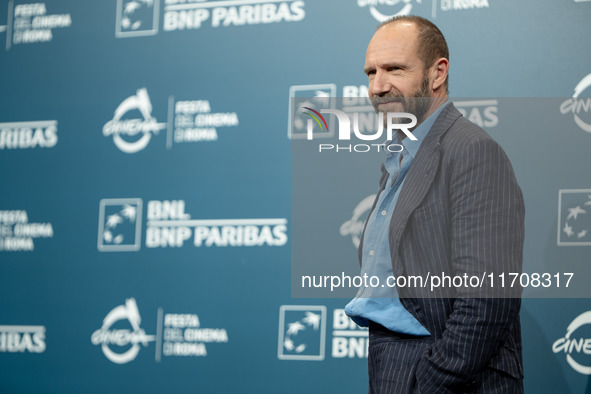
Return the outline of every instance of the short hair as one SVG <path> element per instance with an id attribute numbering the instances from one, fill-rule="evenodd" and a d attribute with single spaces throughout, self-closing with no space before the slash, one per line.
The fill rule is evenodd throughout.
<path id="1" fill-rule="evenodd" d="M 377 30 L 385 26 L 399 22 L 408 22 L 412 23 L 417 27 L 418 33 L 418 55 L 423 62 L 425 71 L 432 66 L 436 59 L 443 57 L 449 60 L 449 50 L 444 36 L 437 26 L 425 18 L 413 15 L 406 15 L 404 16 L 396 16 L 388 19 L 378 25 Z M 448 88 L 448 75 L 444 83 L 447 91 Z"/>

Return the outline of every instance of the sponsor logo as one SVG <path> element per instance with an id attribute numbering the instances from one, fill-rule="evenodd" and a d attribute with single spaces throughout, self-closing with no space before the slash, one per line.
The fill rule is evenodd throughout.
<path id="1" fill-rule="evenodd" d="M 239 125 L 239 119 L 236 112 L 212 112 L 211 106 L 209 100 L 201 100 L 179 101 L 175 102 L 172 96 L 169 100 L 174 107 L 174 142 L 177 143 L 217 141 L 220 127 L 235 127 Z M 167 140 L 167 147 L 170 148 L 172 144 L 169 137 Z"/>
<path id="2" fill-rule="evenodd" d="M 476 9 L 485 8 L 489 8 L 489 4 L 488 0 L 441 0 L 441 11 L 459 10 Z"/>
<path id="3" fill-rule="evenodd" d="M 53 238 L 54 234 L 52 223 L 47 222 L 29 222 L 29 217 L 26 210 L 0 210 L 0 251 L 34 251 L 34 240 L 38 238 Z"/>
<path id="4" fill-rule="evenodd" d="M 357 0 L 357 5 L 361 8 L 367 8 L 374 19 L 379 22 L 383 22 L 393 17 L 414 14 L 420 14 L 419 5 L 425 4 L 420 0 Z M 439 0 L 439 5 L 437 0 L 433 0 L 432 7 L 432 17 L 436 18 L 438 9 L 441 11 L 456 11 L 476 9 L 489 8 L 489 0 Z M 577 1 L 591 1 L 591 0 L 574 0 Z"/>
<path id="5" fill-rule="evenodd" d="M 573 96 L 563 102 L 560 106 L 560 111 L 563 115 L 572 114 L 575 122 L 580 129 L 591 134 L 591 119 L 588 114 L 591 112 L 591 97 L 581 97 L 583 92 L 591 87 L 591 74 L 587 74 L 575 87 Z M 583 120 L 584 117 L 587 120 Z"/>
<path id="6" fill-rule="evenodd" d="M 132 198 L 128 199 L 103 199 L 100 201 L 99 214 L 98 247 L 98 251 L 136 251 L 140 249 L 141 236 L 142 210 L 142 200 L 137 198 Z"/>
<path id="7" fill-rule="evenodd" d="M 132 37 L 153 35 L 158 32 L 159 8 L 159 0 L 117 0 L 116 27 L 116 32 L 115 34 L 117 38 L 126 37 Z"/>
<path id="8" fill-rule="evenodd" d="M 559 191 L 558 206 L 558 213 L 557 246 L 576 246 L 591 245 L 591 189 L 564 189 Z"/>
<path id="9" fill-rule="evenodd" d="M 565 354 L 567 363 L 577 372 L 584 375 L 591 375 L 591 368 L 588 357 L 591 353 L 591 337 L 584 337 L 580 334 L 589 333 L 589 329 L 585 330 L 583 326 L 591 324 L 591 311 L 587 311 L 576 317 L 569 325 L 564 336 L 555 341 L 552 347 L 552 351 L 557 354 L 560 353 Z M 586 362 L 581 362 L 582 355 L 586 355 Z"/>
<path id="10" fill-rule="evenodd" d="M 45 338 L 46 330 L 45 326 L 35 326 L 25 325 L 21 326 L 11 325 L 0 325 L 0 353 L 41 353 L 45 352 L 46 348 Z"/>
<path id="11" fill-rule="evenodd" d="M 324 360 L 326 328 L 326 306 L 294 306 L 284 305 L 280 307 L 279 330 L 278 358 L 282 360 Z"/>
<path id="12" fill-rule="evenodd" d="M 215 343 L 229 343 L 228 334 L 226 328 L 209 328 L 203 327 L 200 317 L 195 313 L 165 313 L 162 307 L 157 309 L 156 335 L 147 335 L 144 329 L 140 328 L 141 318 L 135 298 L 128 298 L 124 305 L 117 306 L 107 314 L 103 321 L 102 327 L 94 332 L 91 337 L 91 342 L 95 345 L 100 345 L 105 356 L 114 363 L 119 364 L 128 363 L 136 359 L 141 349 L 149 346 L 150 342 L 155 342 L 155 362 L 161 362 L 164 357 L 204 357 L 208 356 L 207 345 Z"/>
<path id="13" fill-rule="evenodd" d="M 357 248 L 359 247 L 360 241 L 364 226 L 376 196 L 375 193 L 365 198 L 354 208 L 352 218 L 343 223 L 340 228 L 340 234 L 345 237 L 350 235 L 353 245 Z"/>
<path id="14" fill-rule="evenodd" d="M 45 148 L 54 148 L 58 141 L 57 130 L 58 121 L 54 120 L 47 120 L 45 121 L 15 122 L 8 122 L 0 123 L 0 150 L 7 149 L 22 149 Z"/>
<path id="15" fill-rule="evenodd" d="M 146 334 L 145 330 L 140 327 L 141 319 L 135 298 L 131 298 L 126 300 L 125 304 L 116 307 L 107 314 L 103 321 L 102 327 L 92 334 L 91 340 L 94 345 L 100 345 L 103 353 L 111 362 L 118 364 L 124 364 L 134 360 L 137 356 L 142 346 L 147 347 L 150 342 L 155 341 L 155 336 Z M 118 321 L 126 321 L 131 328 L 112 328 Z M 119 351 L 121 348 L 126 350 Z"/>
<path id="16" fill-rule="evenodd" d="M 213 112 L 210 102 L 204 99 L 175 101 L 174 96 L 168 96 L 168 114 L 166 123 L 160 123 L 152 115 L 152 104 L 146 88 L 140 88 L 136 94 L 127 98 L 119 105 L 115 111 L 113 119 L 106 123 L 103 128 L 103 136 L 112 137 L 115 145 L 123 152 L 131 154 L 138 152 L 146 148 L 154 135 L 158 134 L 162 129 L 166 129 L 166 149 L 171 149 L 174 143 L 213 142 L 219 139 L 220 128 L 235 127 L 239 125 L 239 119 L 236 112 Z"/>
<path id="17" fill-rule="evenodd" d="M 146 247 L 154 248 L 182 247 L 190 238 L 195 247 L 221 247 L 282 246 L 287 243 L 287 219 L 280 218 L 274 219 L 207 219 L 193 220 L 189 214 L 185 212 L 185 201 L 181 200 L 171 201 L 148 201 L 147 216 Z"/>
<path id="18" fill-rule="evenodd" d="M 8 36 L 6 41 L 6 49 L 9 50 L 12 45 L 49 42 L 53 40 L 55 29 L 67 28 L 72 25 L 72 19 L 70 13 L 49 14 L 47 8 L 46 3 L 40 3 L 14 4 L 14 0 L 8 3 L 8 18 L 7 25 L 0 27 L 0 32 L 6 31 Z"/>
<path id="19" fill-rule="evenodd" d="M 280 307 L 279 324 L 278 359 L 283 360 L 298 360 L 319 361 L 324 360 L 326 343 L 331 343 L 330 358 L 367 358 L 368 350 L 368 328 L 360 328 L 346 315 L 344 309 L 334 309 L 332 315 L 332 333 L 328 341 L 326 331 L 327 323 L 327 308 L 323 306 L 314 306 L 284 305 Z"/>
<path id="20" fill-rule="evenodd" d="M 103 135 L 107 137 L 112 137 L 114 143 L 122 152 L 129 153 L 135 153 L 146 148 L 150 141 L 153 134 L 158 134 L 160 130 L 166 128 L 166 123 L 158 123 L 156 119 L 152 116 L 152 105 L 146 88 L 137 89 L 136 95 L 131 96 L 122 101 L 120 105 L 115 110 L 113 119 L 106 123 L 103 128 Z M 136 112 L 137 110 L 143 118 L 126 117 L 127 114 Z"/>
<path id="21" fill-rule="evenodd" d="M 409 15 L 411 12 L 415 3 L 421 4 L 422 0 L 356 0 L 359 7 L 363 8 L 367 7 L 372 17 L 379 22 L 382 22 L 395 16 Z"/>
<path id="22" fill-rule="evenodd" d="M 159 322 L 162 321 L 161 316 L 163 316 L 163 337 L 162 350 L 157 349 L 156 357 L 156 361 L 161 361 L 161 356 L 203 357 L 207 356 L 207 349 L 206 345 L 212 343 L 229 343 L 228 334 L 225 328 L 208 328 L 202 327 L 200 319 L 197 314 L 186 314 L 168 313 L 164 314 L 162 308 L 158 309 Z"/>
<path id="23" fill-rule="evenodd" d="M 471 100 L 469 101 L 456 101 L 454 104 L 462 115 L 475 124 L 483 128 L 489 128 L 496 127 L 499 121 L 498 114 L 498 100 Z"/>
<path id="24" fill-rule="evenodd" d="M 152 200 L 147 202 L 145 246 L 149 248 L 177 248 L 185 246 L 187 242 L 192 243 L 194 247 L 226 247 L 283 246 L 288 242 L 287 227 L 287 218 L 223 219 L 192 219 L 190 214 L 185 212 L 186 204 L 184 200 Z M 141 199 L 103 199 L 99 204 L 98 251 L 135 251 L 140 250 L 142 224 L 141 216 L 143 203 Z"/>
<path id="25" fill-rule="evenodd" d="M 304 113 L 306 107 L 336 109 L 337 86 L 334 84 L 313 84 L 311 85 L 294 85 L 290 87 L 289 92 L 288 133 L 288 138 L 293 139 L 305 139 L 308 137 L 309 119 Z M 368 87 L 365 85 L 344 85 L 342 89 L 342 103 L 343 109 L 347 112 L 366 112 L 375 118 L 374 110 L 369 101 L 368 94 Z M 332 116 L 327 119 L 326 129 L 320 128 L 316 123 L 312 123 L 312 127 L 314 138 L 329 138 L 334 136 L 332 121 Z M 374 129 L 379 127 L 366 118 L 367 129 Z"/>
<path id="26" fill-rule="evenodd" d="M 439 0 L 439 6 L 438 4 L 438 0 L 433 0 L 432 13 L 432 18 L 437 18 L 437 10 L 444 12 L 449 12 L 469 10 L 489 8 L 489 0 Z"/>
<path id="27" fill-rule="evenodd" d="M 332 84 L 317 84 L 315 85 L 295 85 L 290 87 L 289 92 L 290 103 L 289 108 L 288 138 L 293 139 L 302 139 L 307 137 L 308 133 L 308 118 L 303 114 L 306 112 L 305 108 L 315 107 L 316 108 L 335 108 L 336 85 Z M 314 130 L 314 134 L 316 138 L 327 138 L 333 136 L 332 129 L 326 124 L 326 129 Z M 316 127 L 313 123 L 311 127 Z"/>
<path id="28" fill-rule="evenodd" d="M 261 25 L 274 23 L 291 22 L 297 22 L 305 19 L 305 2 L 297 0 L 221 0 L 206 1 L 164 0 L 162 11 L 160 8 L 160 0 L 118 0 L 116 13 L 116 37 L 120 38 L 153 35 L 158 34 L 160 14 L 162 14 L 162 31 L 168 31 L 197 30 L 206 26 L 213 28 L 233 26 Z"/>
<path id="29" fill-rule="evenodd" d="M 332 349 L 331 354 L 333 358 L 368 358 L 368 347 L 369 341 L 367 328 L 361 328 L 348 317 L 343 309 L 334 309 L 333 314 Z"/>
<path id="30" fill-rule="evenodd" d="M 210 27 L 242 26 L 286 22 L 295 22 L 303 20 L 305 16 L 304 1 L 283 1 L 251 0 L 211 1 L 196 2 L 187 4 L 183 1 L 175 0 L 165 0 L 163 30 L 168 31 L 191 29 L 198 29 L 207 23 Z"/>

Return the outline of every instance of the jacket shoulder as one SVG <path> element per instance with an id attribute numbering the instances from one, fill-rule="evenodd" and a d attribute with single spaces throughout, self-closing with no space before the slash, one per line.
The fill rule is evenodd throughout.
<path id="1" fill-rule="evenodd" d="M 472 143 L 476 141 L 485 141 L 490 143 L 497 144 L 491 136 L 483 129 L 460 115 L 446 132 L 441 141 L 443 147 L 460 144 Z"/>

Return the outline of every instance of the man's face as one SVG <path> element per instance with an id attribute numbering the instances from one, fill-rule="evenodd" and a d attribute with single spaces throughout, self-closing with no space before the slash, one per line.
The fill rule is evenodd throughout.
<path id="1" fill-rule="evenodd" d="M 369 95 L 376 112 L 409 112 L 415 115 L 420 123 L 429 108 L 429 100 L 419 98 L 432 97 L 428 75 L 424 71 L 424 64 L 418 55 L 417 40 L 418 33 L 415 25 L 408 22 L 399 22 L 381 28 L 376 32 L 367 49 L 364 70 L 369 79 Z"/>

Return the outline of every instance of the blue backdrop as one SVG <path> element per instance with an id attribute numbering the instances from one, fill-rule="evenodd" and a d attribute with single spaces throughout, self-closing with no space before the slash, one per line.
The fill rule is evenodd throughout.
<path id="1" fill-rule="evenodd" d="M 0 392 L 62 392 L 359 393 L 367 391 L 367 331 L 352 325 L 342 312 L 347 299 L 300 299 L 291 297 L 291 138 L 298 134 L 290 119 L 290 97 L 322 92 L 334 96 L 364 96 L 367 88 L 363 68 L 365 48 L 381 18 L 410 12 L 431 19 L 442 29 L 450 47 L 450 94 L 470 119 L 480 124 L 508 151 L 527 202 L 525 264 L 554 272 L 589 262 L 591 247 L 591 180 L 589 176 L 591 140 L 591 53 L 589 44 L 591 1 L 427 0 L 229 0 L 221 1 L 185 0 L 33 1 L 0 0 L 0 16 L 0 386 Z M 586 298 L 524 299 L 522 314 L 526 392 L 534 393 L 591 393 L 591 302 Z M 355 231 L 364 198 L 376 192 L 377 168 L 335 202 L 336 213 L 324 222 L 341 251 L 350 253 L 349 270 L 355 265 Z M 498 97 L 545 98 L 543 119 L 515 118 Z"/>

